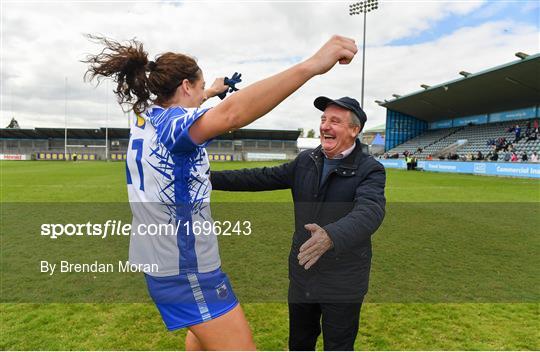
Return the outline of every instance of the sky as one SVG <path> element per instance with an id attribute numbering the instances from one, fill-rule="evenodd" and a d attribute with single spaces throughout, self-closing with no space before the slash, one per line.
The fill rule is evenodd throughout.
<path id="1" fill-rule="evenodd" d="M 242 73 L 243 82 L 237 85 L 240 89 L 309 58 L 335 33 L 355 39 L 360 50 L 350 65 L 337 65 L 327 74 L 316 76 L 269 113 L 252 124 L 248 128 L 318 130 L 320 112 L 313 107 L 313 100 L 321 95 L 333 98 L 348 96 L 361 99 L 363 16 L 349 16 L 349 1 L 4 1 L 0 3 L 1 14 L 0 71 L 1 86 L 0 99 L 1 127 L 6 127 L 13 116 L 22 128 L 45 127 L 64 127 L 65 122 L 69 128 L 128 127 L 130 116 L 121 110 L 112 91 L 113 83 L 104 81 L 99 86 L 82 80 L 87 67 L 82 61 L 87 55 L 99 52 L 103 48 L 87 40 L 83 34 L 98 34 L 122 41 L 134 38 L 142 42 L 151 59 L 166 51 L 180 52 L 196 58 L 209 85 L 217 77 L 230 76 L 235 72 Z M 366 128 L 385 123 L 386 110 L 376 104 L 375 100 L 391 99 L 393 94 L 405 95 L 420 90 L 420 84 L 435 85 L 461 77 L 458 72 L 464 70 L 473 73 L 518 60 L 513 54 L 520 51 L 530 54 L 540 53 L 540 9 L 538 1 L 391 1 L 379 0 L 379 8 L 367 15 L 365 83 L 365 110 L 368 117 Z M 202 106 L 209 107 L 219 104 L 219 98 L 213 98 Z"/>

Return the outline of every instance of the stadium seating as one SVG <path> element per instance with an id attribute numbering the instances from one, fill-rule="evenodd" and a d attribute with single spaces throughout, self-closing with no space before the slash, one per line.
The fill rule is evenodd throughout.
<path id="1" fill-rule="evenodd" d="M 388 151 L 388 155 L 392 155 L 398 152 L 400 157 L 403 157 L 403 152 L 408 151 L 413 153 L 419 159 L 425 159 L 430 155 L 436 157 L 439 152 L 461 140 L 466 140 L 467 142 L 456 148 L 456 153 L 461 156 L 465 156 L 469 154 L 476 155 L 479 150 L 486 156 L 494 148 L 487 144 L 488 140 L 504 137 L 509 142 L 513 142 L 515 138 L 515 133 L 509 129 L 518 124 L 521 128 L 521 138 L 519 142 L 513 143 L 514 150 L 520 157 L 523 152 L 530 156 L 532 152 L 540 153 L 540 135 L 538 140 L 527 141 L 525 134 L 526 126 L 529 121 L 532 126 L 533 121 L 523 120 L 515 121 L 458 127 L 433 130 L 429 130 L 422 134 Z"/>
<path id="2" fill-rule="evenodd" d="M 448 128 L 446 129 L 429 130 L 422 134 L 402 144 L 401 144 L 390 150 L 386 152 L 391 155 L 397 153 L 401 156 L 405 151 L 416 152 L 420 147 L 424 150 L 438 150 L 444 148 L 452 143 L 446 140 L 459 129 L 457 128 Z M 425 154 L 427 155 L 431 153 L 427 152 L 427 153 L 421 152 L 423 153 L 416 153 L 417 156 Z"/>
<path id="3" fill-rule="evenodd" d="M 0 154 L 25 155 L 28 159 L 32 158 L 40 160 L 65 160 L 65 154 L 76 153 L 84 158 L 86 154 L 89 160 L 105 160 L 106 156 L 113 161 L 125 160 L 125 156 L 129 143 L 129 128 L 116 128 L 84 129 L 76 128 L 67 130 L 68 137 L 66 149 L 65 135 L 66 131 L 62 128 L 10 129 L 0 129 Z M 298 153 L 297 140 L 301 132 L 297 130 L 274 130 L 240 129 L 215 138 L 207 147 L 210 160 L 228 161 L 233 160 L 251 160 L 258 158 L 265 160 L 278 160 L 293 159 Z M 107 141 L 109 147 L 107 152 L 105 146 Z"/>

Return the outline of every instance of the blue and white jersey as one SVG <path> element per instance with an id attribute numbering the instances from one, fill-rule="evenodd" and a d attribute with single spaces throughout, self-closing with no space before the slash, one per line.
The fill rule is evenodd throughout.
<path id="1" fill-rule="evenodd" d="M 209 178 L 210 169 L 207 153 L 204 147 L 208 142 L 198 146 L 191 139 L 188 132 L 189 127 L 209 109 L 173 107 L 165 109 L 158 106 L 151 106 L 143 116 L 138 116 L 132 126 L 126 164 L 128 196 L 133 216 L 129 255 L 130 264 L 157 265 L 158 270 L 145 273 L 154 276 L 167 276 L 185 273 L 203 273 L 215 270 L 221 266 L 216 235 L 212 233 L 195 235 L 192 230 L 193 223 L 212 222 L 210 207 L 211 184 Z M 175 232 L 171 233 L 170 228 L 175 228 Z"/>

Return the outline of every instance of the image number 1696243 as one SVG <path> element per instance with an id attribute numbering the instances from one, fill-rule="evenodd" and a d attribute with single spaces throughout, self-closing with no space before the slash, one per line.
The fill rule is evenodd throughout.
<path id="1" fill-rule="evenodd" d="M 212 234 L 225 236 L 238 235 L 251 235 L 252 231 L 252 224 L 250 220 L 240 221 L 231 221 L 227 220 L 223 221 L 215 220 L 217 221 L 201 221 L 185 222 L 181 225 L 184 229 L 187 235 L 193 235 L 197 236 L 202 235 L 212 235 Z"/>

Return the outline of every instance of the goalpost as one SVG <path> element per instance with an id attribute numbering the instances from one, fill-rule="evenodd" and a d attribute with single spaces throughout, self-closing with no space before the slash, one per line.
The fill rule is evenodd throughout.
<path id="1" fill-rule="evenodd" d="M 108 79 L 106 82 L 106 115 L 105 138 L 105 145 L 90 145 L 72 144 L 68 144 L 68 138 L 67 115 L 67 93 L 68 79 L 66 75 L 65 80 L 65 114 L 64 139 L 64 160 L 68 161 L 72 160 L 71 153 L 79 153 L 88 152 L 87 148 L 105 148 L 105 160 L 109 161 L 108 132 L 109 118 L 108 95 L 108 87 L 109 89 Z M 75 148 L 79 148 L 81 150 L 72 150 Z M 67 149 L 70 148 L 70 150 Z"/>
<path id="2" fill-rule="evenodd" d="M 65 161 L 69 161 L 73 160 L 73 154 L 91 154 L 92 150 L 89 148 L 105 148 L 105 160 L 109 161 L 108 160 L 108 145 L 90 145 L 70 144 L 66 144 L 65 147 Z M 91 159 L 89 160 L 93 160 L 95 159 Z"/>

